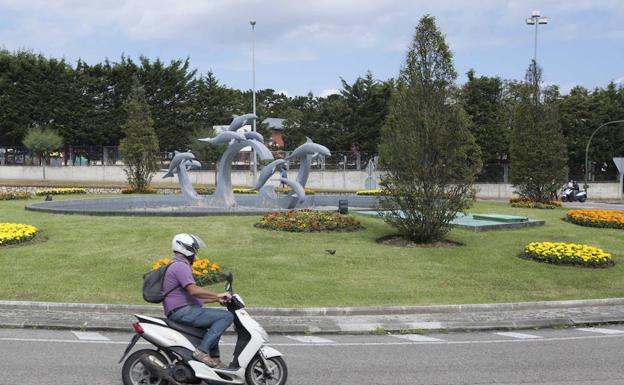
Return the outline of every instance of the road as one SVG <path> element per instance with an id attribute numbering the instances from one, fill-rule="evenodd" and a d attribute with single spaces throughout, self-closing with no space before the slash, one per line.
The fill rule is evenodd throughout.
<path id="1" fill-rule="evenodd" d="M 414 335 L 368 335 L 272 336 L 270 345 L 284 353 L 289 369 L 289 384 L 304 385 L 349 384 L 465 384 L 624 385 L 624 324 L 599 328 L 553 329 L 515 331 L 510 334 L 503 332 L 487 332 Z M 0 329 L 0 385 L 120 385 L 120 367 L 117 362 L 132 334 L 106 332 L 81 334 L 65 330 L 44 330 Z M 224 357 L 233 350 L 234 336 L 226 336 L 222 341 Z M 138 348 L 148 348 L 147 343 Z"/>

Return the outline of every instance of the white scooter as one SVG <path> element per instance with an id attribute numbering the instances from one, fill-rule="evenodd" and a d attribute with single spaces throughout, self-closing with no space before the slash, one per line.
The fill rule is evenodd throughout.
<path id="1" fill-rule="evenodd" d="M 587 192 L 585 191 L 576 190 L 569 187 L 565 187 L 561 195 L 561 198 L 562 202 L 571 202 L 578 201 L 582 203 L 586 201 L 587 197 Z"/>
<path id="2" fill-rule="evenodd" d="M 122 367 L 122 377 L 124 385 L 160 385 L 184 383 L 218 385 L 235 384 L 262 385 L 285 385 L 287 378 L 287 366 L 279 351 L 264 345 L 270 340 L 265 330 L 246 312 L 244 302 L 238 294 L 234 294 L 226 307 L 234 316 L 234 323 L 237 339 L 232 360 L 227 368 L 212 368 L 194 359 L 192 355 L 204 336 L 206 330 L 182 325 L 165 318 L 135 315 L 139 321 L 132 324 L 136 332 L 119 362 L 121 363 L 141 337 L 154 345 L 157 350 L 143 349 L 136 351 L 127 358 Z M 232 295 L 232 274 L 228 272 L 226 290 Z"/>

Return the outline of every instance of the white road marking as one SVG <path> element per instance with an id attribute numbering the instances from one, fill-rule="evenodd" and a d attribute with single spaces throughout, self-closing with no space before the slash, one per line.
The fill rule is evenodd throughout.
<path id="1" fill-rule="evenodd" d="M 521 333 L 509 332 L 497 332 L 492 334 L 503 336 L 520 339 L 542 339 L 543 337 L 535 335 Z"/>
<path id="2" fill-rule="evenodd" d="M 575 330 L 590 332 L 604 334 L 611 335 L 615 335 L 624 334 L 624 331 L 615 329 L 595 328 L 578 328 Z"/>
<path id="3" fill-rule="evenodd" d="M 72 331 L 72 332 L 77 338 L 81 340 L 100 341 L 109 341 L 110 339 L 96 332 L 86 332 Z"/>
<path id="4" fill-rule="evenodd" d="M 315 344 L 322 343 L 327 344 L 329 343 L 334 344 L 335 342 L 331 340 L 319 337 L 313 336 L 297 336 L 287 335 L 286 337 L 290 339 L 305 343 L 310 343 Z"/>
<path id="5" fill-rule="evenodd" d="M 390 335 L 393 337 L 403 339 L 414 342 L 443 342 L 444 340 L 417 334 L 406 334 L 402 335 Z"/>
<path id="6" fill-rule="evenodd" d="M 438 341 L 409 341 L 409 340 L 393 342 L 362 342 L 340 343 L 335 342 L 329 343 L 269 343 L 270 346 L 300 347 L 347 346 L 388 346 L 431 345 L 456 345 L 479 344 L 516 343 L 549 342 L 583 340 L 613 338 L 620 338 L 624 337 L 624 332 L 617 334 L 595 334 L 587 336 L 567 337 L 561 337 L 534 339 L 519 339 L 487 340 L 449 341 L 442 340 Z M 22 338 L 0 337 L 0 342 L 4 341 L 17 342 L 35 342 L 58 343 L 102 344 L 123 345 L 127 345 L 130 341 L 110 341 L 82 340 L 47 339 L 43 338 Z M 143 341 L 138 341 L 137 345 L 151 345 L 150 343 Z M 234 344 L 221 344 L 225 346 L 234 346 Z"/>

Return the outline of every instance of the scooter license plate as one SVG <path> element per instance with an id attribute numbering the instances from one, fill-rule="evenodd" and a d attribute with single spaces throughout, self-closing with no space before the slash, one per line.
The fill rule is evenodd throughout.
<path id="1" fill-rule="evenodd" d="M 140 337 L 140 335 L 139 334 L 135 334 L 131 340 L 118 363 L 121 363 L 130 351 L 134 346 Z"/>

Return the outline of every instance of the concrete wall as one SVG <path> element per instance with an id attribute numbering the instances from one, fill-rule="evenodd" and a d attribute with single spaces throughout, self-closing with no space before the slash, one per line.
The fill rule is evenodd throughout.
<path id="1" fill-rule="evenodd" d="M 100 182 L 104 185 L 108 182 L 123 182 L 127 180 L 122 168 L 118 166 L 78 166 L 74 167 L 46 167 L 46 179 L 52 181 L 81 181 Z M 367 173 L 363 171 L 328 171 L 313 170 L 310 175 L 306 186 L 315 189 L 322 189 L 340 191 L 351 191 L 364 189 Z M 42 168 L 35 166 L 0 166 L 0 185 L 3 180 L 42 180 Z M 482 183 L 475 186 L 478 190 L 477 197 L 483 199 L 507 199 L 514 196 L 514 189 L 510 184 L 498 183 Z M 612 183 L 589 183 L 589 197 L 595 199 L 619 199 L 619 185 L 616 181 Z M 192 183 L 215 185 L 215 171 L 193 171 L 189 173 Z M 233 171 L 232 176 L 232 183 L 236 186 L 251 186 L 253 181 L 252 174 L 248 171 Z M 154 177 L 153 181 L 169 181 L 177 186 L 177 178 L 161 179 L 166 171 L 161 171 Z M 288 178 L 295 178 L 297 174 L 296 170 L 291 170 Z M 277 173 L 271 183 L 277 185 Z"/>

